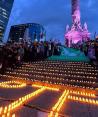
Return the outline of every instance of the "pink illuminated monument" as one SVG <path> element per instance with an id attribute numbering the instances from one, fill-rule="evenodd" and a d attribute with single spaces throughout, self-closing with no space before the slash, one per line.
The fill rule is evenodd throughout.
<path id="1" fill-rule="evenodd" d="M 88 28 L 86 23 L 85 22 L 83 27 L 81 24 L 81 20 L 80 9 L 80 4 L 79 6 L 80 1 L 78 0 L 71 0 L 72 2 L 72 27 L 70 28 L 68 24 L 66 27 L 66 32 L 65 36 L 66 44 L 69 48 L 70 47 L 74 44 L 79 44 L 77 43 L 81 44 L 86 41 L 90 39 L 90 33 L 88 32 Z"/>

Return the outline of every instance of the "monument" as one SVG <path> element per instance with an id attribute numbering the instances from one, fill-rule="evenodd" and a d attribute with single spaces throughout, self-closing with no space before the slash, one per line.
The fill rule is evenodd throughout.
<path id="1" fill-rule="evenodd" d="M 90 33 L 88 32 L 88 28 L 86 23 L 85 22 L 83 27 L 81 24 L 81 18 L 80 11 L 80 7 L 79 3 L 80 5 L 80 0 L 71 0 L 72 6 L 72 24 L 71 28 L 68 24 L 66 27 L 66 31 L 65 38 L 67 47 L 72 47 L 73 44 L 79 44 L 77 43 L 82 44 L 84 42 L 89 40 L 90 38 Z"/>

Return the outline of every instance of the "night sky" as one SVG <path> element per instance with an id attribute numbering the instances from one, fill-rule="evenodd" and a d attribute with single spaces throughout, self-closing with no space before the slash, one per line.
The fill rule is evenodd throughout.
<path id="1" fill-rule="evenodd" d="M 6 33 L 5 40 L 7 39 L 7 35 L 9 31 L 11 25 L 21 24 L 26 23 L 38 23 L 42 24 L 45 28 L 47 32 L 47 39 L 51 38 L 55 38 L 61 41 L 62 42 L 64 42 L 64 35 L 66 27 L 67 24 L 71 25 L 71 0 L 15 0 L 11 15 Z M 98 35 L 98 0 L 80 0 L 81 12 L 81 20 L 82 24 L 86 21 L 88 25 L 88 28 L 91 33 L 91 37 L 95 36 L 94 35 L 95 30 L 96 31 Z"/>

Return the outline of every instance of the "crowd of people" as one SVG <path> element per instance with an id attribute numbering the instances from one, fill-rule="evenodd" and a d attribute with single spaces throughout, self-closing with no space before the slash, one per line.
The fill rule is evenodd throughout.
<path id="1" fill-rule="evenodd" d="M 88 56 L 90 58 L 91 62 L 92 62 L 96 61 L 98 65 L 98 38 L 94 39 L 96 40 L 90 40 L 86 42 L 85 42 L 82 44 L 76 43 L 78 44 L 74 44 L 73 43 L 72 48 L 82 50 L 80 51 L 84 52 L 85 56 Z"/>
<path id="2" fill-rule="evenodd" d="M 23 63 L 21 62 L 31 62 L 37 60 L 41 60 L 45 59 L 50 56 L 55 55 L 60 55 L 60 47 L 58 43 L 55 43 L 51 41 L 47 42 L 36 42 L 28 44 L 27 42 L 21 43 L 8 43 L 5 45 L 1 47 L 0 48 L 0 72 L 3 73 L 5 72 L 6 68 L 10 68 L 12 69 L 17 66 L 19 66 Z"/>
<path id="3" fill-rule="evenodd" d="M 91 61 L 92 62 L 96 62 L 97 65 L 98 63 L 97 64 L 98 60 L 98 42 L 96 41 L 90 41 L 85 43 L 84 43 L 80 49 L 82 50 L 80 51 L 83 51 L 85 55 L 89 57 Z"/>
<path id="4" fill-rule="evenodd" d="M 48 41 L 42 42 L 37 42 L 29 43 L 29 44 L 26 42 L 19 43 L 13 42 L 7 43 L 5 44 L 6 45 L 0 46 L 0 72 L 3 73 L 5 72 L 6 68 L 10 68 L 12 69 L 17 66 L 19 66 L 23 63 L 21 62 L 31 62 L 37 60 L 42 60 L 53 55 L 60 55 L 62 50 L 61 50 L 60 46 L 62 45 L 59 43 L 52 42 L 51 39 L 48 43 Z M 79 49 L 84 52 L 84 54 L 90 58 L 92 62 L 93 61 L 97 61 L 98 63 L 98 45 L 97 45 L 98 43 L 83 43 L 85 44 L 81 45 Z"/>

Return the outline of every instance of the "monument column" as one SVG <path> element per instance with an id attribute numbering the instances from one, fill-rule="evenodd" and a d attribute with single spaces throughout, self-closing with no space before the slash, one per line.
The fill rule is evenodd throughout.
<path id="1" fill-rule="evenodd" d="M 80 23 L 80 13 L 79 0 L 72 0 L 72 19 L 73 23 Z"/>
<path id="2" fill-rule="evenodd" d="M 81 24 L 81 20 L 80 5 L 80 0 L 71 0 L 72 10 L 72 15 L 71 13 L 72 17 L 72 25 L 70 28 L 67 24 L 66 30 L 65 39 L 67 39 L 69 43 L 68 42 L 68 47 L 71 47 L 71 45 L 76 44 L 80 43 L 79 44 L 82 42 L 83 44 L 82 39 L 85 43 L 85 41 L 88 41 L 86 40 L 90 38 L 90 33 L 89 33 L 87 28 L 87 24 L 86 23 L 83 27 Z"/>

